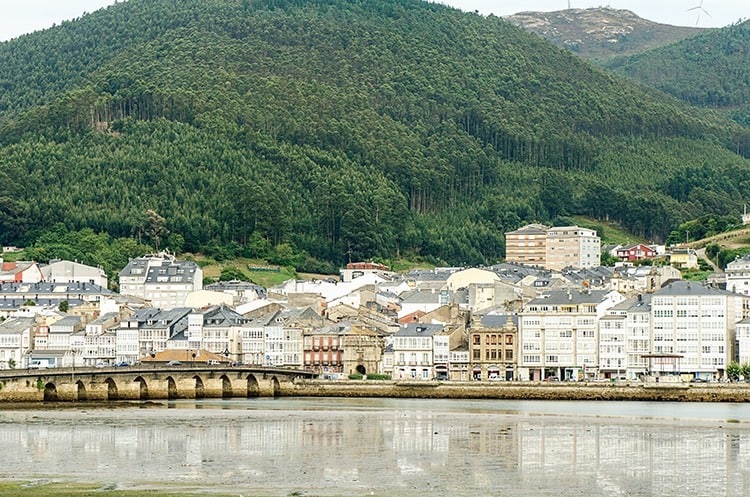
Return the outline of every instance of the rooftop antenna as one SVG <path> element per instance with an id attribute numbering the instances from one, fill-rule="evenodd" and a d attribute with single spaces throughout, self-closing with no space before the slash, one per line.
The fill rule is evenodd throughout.
<path id="1" fill-rule="evenodd" d="M 703 0 L 700 0 L 700 2 L 698 6 L 693 7 L 689 9 L 687 9 L 687 12 L 694 11 L 698 11 L 698 16 L 696 22 L 696 26 L 698 26 L 700 19 L 701 13 L 703 13 L 708 16 L 711 17 L 709 13 L 703 8 Z"/>

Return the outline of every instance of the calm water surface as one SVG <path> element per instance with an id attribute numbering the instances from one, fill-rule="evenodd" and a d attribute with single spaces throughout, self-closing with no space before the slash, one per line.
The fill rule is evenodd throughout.
<path id="1" fill-rule="evenodd" d="M 8 480 L 83 481 L 120 489 L 165 488 L 240 495 L 377 496 L 741 496 L 750 494 L 750 405 L 634 402 L 561 402 L 465 400 L 368 399 L 279 399 L 181 401 L 147 406 L 78 406 L 61 409 L 0 409 L 0 478 Z"/>

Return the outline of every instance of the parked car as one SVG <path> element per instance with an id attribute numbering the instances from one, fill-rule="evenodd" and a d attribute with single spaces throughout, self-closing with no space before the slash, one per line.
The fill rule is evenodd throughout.
<path id="1" fill-rule="evenodd" d="M 108 367 L 108 364 L 106 362 L 100 361 L 95 364 L 96 369 L 97 368 L 103 368 Z"/>
<path id="2" fill-rule="evenodd" d="M 206 361 L 206 364 L 210 366 L 216 366 L 220 365 L 220 362 L 218 360 L 210 359 Z"/>
<path id="3" fill-rule="evenodd" d="M 46 369 L 49 367 L 48 362 L 44 361 L 42 361 L 34 360 L 29 363 L 29 369 Z"/>
<path id="4" fill-rule="evenodd" d="M 115 364 L 115 367 L 126 367 L 130 366 L 130 363 L 126 361 L 122 361 Z"/>
<path id="5" fill-rule="evenodd" d="M 177 360 L 174 360 L 167 362 L 166 366 L 180 366 L 183 364 L 179 361 Z"/>

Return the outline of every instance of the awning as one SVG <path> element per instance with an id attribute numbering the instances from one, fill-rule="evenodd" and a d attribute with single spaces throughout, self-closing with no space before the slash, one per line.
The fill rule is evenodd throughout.
<path id="1" fill-rule="evenodd" d="M 495 366 L 489 366 L 488 369 L 489 372 L 499 372 L 499 367 Z"/>
<path id="2" fill-rule="evenodd" d="M 435 371 L 438 372 L 446 372 L 448 371 L 448 367 L 445 365 L 440 364 L 435 366 Z"/>
<path id="3" fill-rule="evenodd" d="M 473 372 L 481 372 L 481 368 L 479 367 L 474 367 L 473 370 Z"/>

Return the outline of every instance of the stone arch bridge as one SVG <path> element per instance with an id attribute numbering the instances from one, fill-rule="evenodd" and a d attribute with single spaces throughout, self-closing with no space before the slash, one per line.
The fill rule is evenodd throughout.
<path id="1" fill-rule="evenodd" d="M 294 378 L 311 378 L 316 374 L 306 371 L 273 368 L 205 366 L 149 366 L 115 368 L 60 368 L 36 370 L 10 370 L 0 371 L 0 401 L 19 402 L 48 401 L 105 401 L 128 400 L 181 399 L 248 397 L 268 397 L 281 395 L 286 389 L 290 390 Z"/>

